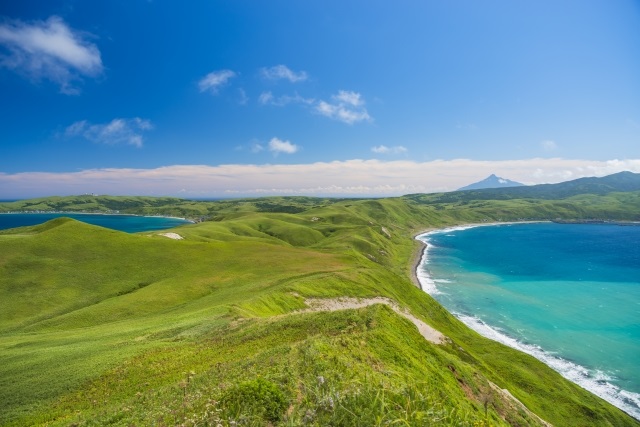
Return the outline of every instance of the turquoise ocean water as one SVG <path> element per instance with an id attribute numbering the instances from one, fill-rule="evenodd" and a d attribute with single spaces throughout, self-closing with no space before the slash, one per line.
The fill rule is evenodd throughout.
<path id="1" fill-rule="evenodd" d="M 462 321 L 483 335 L 533 355 L 568 378 L 620 408 L 640 420 L 640 227 L 597 224 L 571 224 L 537 223 L 455 228 L 437 231 L 419 236 L 427 245 L 418 274 L 422 287 Z"/>
<path id="2" fill-rule="evenodd" d="M 68 217 L 91 224 L 130 233 L 159 230 L 171 228 L 188 223 L 190 222 L 180 218 L 156 217 L 124 215 L 83 214 L 61 213 L 13 213 L 11 214 L 0 214 L 0 229 L 5 229 L 24 226 L 36 225 L 60 217 Z"/>

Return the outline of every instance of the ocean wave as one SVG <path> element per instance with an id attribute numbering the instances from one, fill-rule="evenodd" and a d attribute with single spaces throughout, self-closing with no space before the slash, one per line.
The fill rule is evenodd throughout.
<path id="1" fill-rule="evenodd" d="M 522 342 L 506 334 L 498 328 L 492 327 L 477 317 L 453 312 L 455 316 L 472 329 L 484 336 L 493 340 L 531 355 L 552 368 L 566 378 L 624 411 L 640 421 L 640 394 L 624 390 L 611 383 L 615 378 L 611 374 L 598 370 L 590 370 L 582 366 L 546 351 L 539 346 Z"/>

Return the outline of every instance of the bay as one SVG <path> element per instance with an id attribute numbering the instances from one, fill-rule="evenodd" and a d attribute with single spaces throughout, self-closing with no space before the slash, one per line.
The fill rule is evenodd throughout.
<path id="1" fill-rule="evenodd" d="M 0 229 L 4 229 L 41 224 L 52 219 L 63 217 L 69 217 L 86 223 L 129 233 L 152 231 L 167 229 L 190 223 L 191 222 L 181 218 L 150 216 L 144 216 L 113 214 L 92 214 L 70 213 L 9 213 L 5 214 L 0 214 Z"/>
<path id="2" fill-rule="evenodd" d="M 418 237 L 428 244 L 418 274 L 424 289 L 467 325 L 486 336 L 531 354 L 546 363 L 566 377 L 640 419 L 640 227 L 603 224 L 571 224 L 537 223 L 455 228 L 428 233 Z"/>

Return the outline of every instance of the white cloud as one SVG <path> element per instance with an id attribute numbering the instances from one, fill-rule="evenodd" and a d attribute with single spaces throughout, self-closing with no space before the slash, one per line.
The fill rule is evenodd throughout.
<path id="1" fill-rule="evenodd" d="M 207 91 L 213 94 L 217 94 L 220 88 L 226 84 L 230 79 L 236 76 L 235 72 L 231 70 L 226 69 L 209 73 L 198 82 L 198 86 L 201 92 L 205 92 Z"/>
<path id="2" fill-rule="evenodd" d="M 398 154 L 405 153 L 408 151 L 406 147 L 402 146 L 398 146 L 388 147 L 384 145 L 378 145 L 380 146 L 375 146 L 371 148 L 371 151 L 378 154 Z"/>
<path id="3" fill-rule="evenodd" d="M 82 76 L 96 77 L 103 72 L 103 66 L 100 53 L 96 45 L 86 40 L 87 34 L 70 28 L 59 16 L 52 16 L 45 21 L 37 21 L 26 23 L 18 20 L 10 21 L 0 24 L 0 43 L 8 52 L 0 52 L 0 66 L 11 69 L 37 81 L 47 79 L 59 85 L 61 93 L 70 94 L 78 94 L 80 90 L 75 83 L 82 81 Z"/>
<path id="4" fill-rule="evenodd" d="M 364 121 L 371 121 L 372 119 L 364 106 L 365 104 L 360 93 L 349 91 L 340 90 L 337 94 L 332 95 L 332 102 L 327 102 L 322 100 L 318 102 L 315 108 L 316 112 L 324 116 L 349 124 Z"/>
<path id="5" fill-rule="evenodd" d="M 544 151 L 555 151 L 558 147 L 556 143 L 552 140 L 546 140 L 541 142 L 541 145 Z"/>
<path id="6" fill-rule="evenodd" d="M 552 183 L 589 176 L 602 176 L 626 170 L 640 173 L 640 159 L 597 161 L 551 158 L 496 161 L 482 161 L 462 159 L 423 162 L 407 161 L 354 160 L 283 165 L 177 165 L 151 169 L 95 169 L 73 172 L 27 172 L 11 174 L 0 173 L 0 198 L 21 198 L 60 194 L 80 194 L 86 192 L 129 195 L 188 195 L 207 197 L 275 195 L 392 196 L 411 193 L 449 191 L 479 180 L 493 173 L 503 177 L 527 184 Z"/>
<path id="7" fill-rule="evenodd" d="M 308 76 L 305 71 L 295 72 L 290 69 L 284 65 L 277 65 L 272 67 L 266 67 L 261 69 L 260 72 L 263 77 L 270 80 L 279 80 L 284 79 L 289 81 L 293 83 L 299 82 L 307 80 Z"/>
<path id="8" fill-rule="evenodd" d="M 150 121 L 136 117 L 136 118 L 127 119 L 117 118 L 108 123 L 102 124 L 92 124 L 85 120 L 76 122 L 66 128 L 65 133 L 65 137 L 82 137 L 92 142 L 111 145 L 120 144 L 129 144 L 138 147 L 143 147 L 143 137 L 142 132 L 153 129 L 153 125 Z"/>
<path id="9" fill-rule="evenodd" d="M 281 153 L 292 154 L 298 151 L 299 147 L 297 145 L 293 144 L 289 141 L 284 141 L 274 137 L 269 142 L 269 151 L 270 151 L 276 154 Z"/>
<path id="10" fill-rule="evenodd" d="M 272 92 L 268 91 L 260 94 L 258 100 L 260 104 L 265 105 L 271 103 L 273 99 L 273 95 Z"/>
<path id="11" fill-rule="evenodd" d="M 354 92 L 350 91 L 346 91 L 340 90 L 336 96 L 335 94 L 332 98 L 336 101 L 348 105 L 355 106 L 359 106 L 364 105 L 364 101 L 362 99 L 361 94 Z"/>
<path id="12" fill-rule="evenodd" d="M 277 98 L 273 96 L 272 92 L 268 91 L 269 92 L 263 92 L 259 97 L 259 103 L 263 105 L 270 105 L 283 107 L 289 104 L 303 104 L 310 105 L 314 103 L 316 99 L 310 98 L 305 98 L 296 93 L 293 95 L 284 95 L 277 97 Z"/>

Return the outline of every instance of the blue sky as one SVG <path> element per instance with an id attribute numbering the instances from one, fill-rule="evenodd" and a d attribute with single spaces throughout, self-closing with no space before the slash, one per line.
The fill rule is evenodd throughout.
<path id="1" fill-rule="evenodd" d="M 640 173 L 640 3 L 631 0 L 477 1 L 215 1 L 40 1 L 0 2 L 0 199 L 83 193 L 173 195 L 188 197 L 227 197 L 281 194 L 389 196 L 409 193 L 452 190 L 495 173 L 530 185 L 629 170 Z"/>

